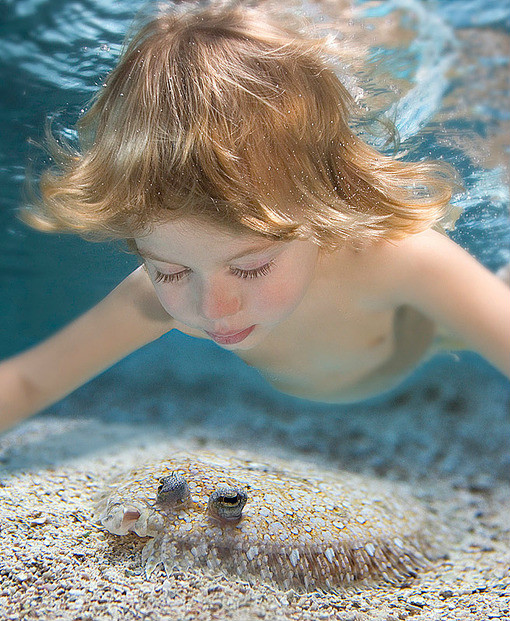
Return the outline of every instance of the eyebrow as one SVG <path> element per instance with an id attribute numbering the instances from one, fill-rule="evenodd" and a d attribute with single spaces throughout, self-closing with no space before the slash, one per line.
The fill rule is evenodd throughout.
<path id="1" fill-rule="evenodd" d="M 231 262 L 258 252 L 262 252 L 278 242 L 271 240 L 269 240 L 262 246 L 259 244 L 246 249 L 235 255 L 228 258 L 225 262 Z M 144 250 L 137 247 L 136 253 L 143 259 L 150 259 L 158 262 L 171 264 L 178 265 L 178 264 L 156 255 L 148 250 Z"/>

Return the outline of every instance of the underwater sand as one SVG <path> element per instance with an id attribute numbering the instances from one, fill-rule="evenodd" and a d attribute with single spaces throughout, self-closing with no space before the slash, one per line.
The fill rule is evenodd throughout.
<path id="1" fill-rule="evenodd" d="M 339 408 L 301 404 L 266 391 L 241 366 L 231 367 L 221 353 L 185 353 L 169 366 L 168 352 L 153 344 L 47 412 L 0 437 L 0 620 L 41 619 L 50 621 L 109 620 L 290 620 L 393 621 L 404 619 L 419 621 L 510 619 L 510 385 L 486 367 L 444 358 L 382 403 Z M 450 531 L 442 557 L 403 586 L 354 587 L 345 592 L 298 594 L 224 578 L 209 579 L 199 572 L 177 572 L 167 577 L 159 569 L 146 581 L 141 565 L 141 551 L 146 541 L 133 535 L 120 539 L 97 528 L 91 521 L 93 497 L 109 477 L 175 449 L 188 449 L 243 448 L 270 460 L 272 455 L 407 483 Z M 462 40 L 462 57 L 450 70 L 456 78 L 439 121 L 473 118 L 483 123 L 479 134 L 449 127 L 442 140 L 465 151 L 476 166 L 508 168 L 508 74 L 509 36 L 503 29 L 467 28 L 456 35 Z M 10 333 L 20 333 L 59 314 L 58 304 L 32 294 L 33 312 L 25 315 L 28 268 L 13 271 L 8 261 L 5 297 L 14 308 L 4 323 Z M 70 251 L 65 262 L 58 260 L 58 279 L 43 280 L 51 270 L 39 269 L 36 289 L 57 299 L 58 287 L 65 286 L 65 299 L 75 298 L 85 284 L 61 271 L 74 255 L 83 261 L 83 252 Z M 22 232 L 13 224 L 23 250 L 13 255 L 17 266 L 31 266 L 56 253 Z M 10 156 L 26 139 L 20 140 L 19 106 L 26 96 L 23 72 L 22 96 L 13 98 L 12 136 L 6 152 Z M 394 21 L 385 16 L 376 20 L 378 38 L 396 41 Z M 68 18 L 59 20 L 70 30 L 87 23 L 80 12 L 78 25 Z M 366 42 L 356 30 L 359 58 L 364 57 Z M 499 248 L 496 228 L 486 245 L 492 250 Z M 508 201 L 483 187 L 482 198 Z M 68 69 L 73 85 L 80 83 L 72 61 Z M 398 28 L 397 40 L 407 48 L 408 36 Z M 409 85 L 394 82 L 394 91 L 405 93 Z M 62 78 L 60 64 L 56 74 L 50 73 L 52 85 Z M 9 167 L 6 188 L 16 187 Z M 19 247 L 8 236 L 1 247 Z M 26 108 L 39 111 L 40 106 L 27 99 Z M 498 122 L 484 118 L 495 108 Z M 506 245 L 498 264 L 509 258 Z M 105 67 L 93 70 L 93 83 Z M 38 57 L 34 74 L 42 73 Z M 94 286 L 86 270 L 87 288 Z M 18 172 L 23 165 L 17 161 L 12 170 Z M 45 15 L 36 18 L 47 28 Z M 39 118 L 26 126 L 42 125 Z M 482 199 L 474 192 L 474 205 Z"/>
<path id="2" fill-rule="evenodd" d="M 283 420 L 283 406 L 276 396 L 244 408 L 237 421 L 226 420 L 222 430 L 205 416 L 199 421 L 196 413 L 191 426 L 176 433 L 174 421 L 158 420 L 154 411 L 146 425 L 99 416 L 67 418 L 72 407 L 84 411 L 80 393 L 67 401 L 66 418 L 49 412 L 27 422 L 0 438 L 2 477 L 0 485 L 0 619 L 97 620 L 192 620 L 224 619 L 243 620 L 385 620 L 510 619 L 510 485 L 508 479 L 510 425 L 508 385 L 489 369 L 443 360 L 392 398 L 372 409 L 356 405 L 342 420 L 327 408 L 302 407 L 294 419 Z M 208 578 L 200 572 L 177 571 L 167 576 L 158 568 L 148 581 L 141 567 L 141 551 L 146 540 L 135 535 L 119 538 L 96 527 L 91 519 L 94 496 L 107 479 L 145 461 L 165 457 L 177 449 L 214 451 L 216 447 L 251 451 L 270 461 L 271 455 L 333 467 L 410 484 L 416 496 L 436 514 L 437 523 L 450 527 L 441 558 L 400 587 L 382 584 L 350 588 L 345 591 L 302 594 L 225 578 Z M 93 382 L 92 388 L 97 401 L 114 411 L 111 382 L 131 373 L 128 363 Z M 201 400 L 214 413 L 214 382 L 202 389 Z M 183 392 L 181 415 L 192 412 L 193 405 Z M 242 405 L 242 394 L 232 389 L 233 404 Z M 479 395 L 482 383 L 492 402 Z M 134 391 L 132 409 L 138 409 Z M 255 429 L 262 429 L 255 444 Z M 442 380 L 449 373 L 448 386 Z"/>

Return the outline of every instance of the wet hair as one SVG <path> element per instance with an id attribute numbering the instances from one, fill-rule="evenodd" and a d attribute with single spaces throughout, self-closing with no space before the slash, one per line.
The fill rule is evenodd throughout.
<path id="1" fill-rule="evenodd" d="M 324 247 L 334 247 L 349 240 L 360 242 L 399 238 L 428 229 L 447 216 L 454 185 L 451 169 L 439 162 L 404 162 L 376 151 L 351 129 L 354 100 L 333 69 L 330 45 L 326 39 L 287 29 L 263 10 L 250 8 L 188 7 L 184 11 L 164 11 L 147 23 L 128 42 L 118 64 L 78 125 L 81 149 L 71 152 L 52 142 L 56 167 L 45 172 L 41 180 L 41 201 L 25 211 L 24 220 L 45 231 L 69 231 L 96 238 L 131 238 L 149 231 L 155 223 L 183 217 L 194 217 L 241 232 L 258 233 L 279 240 L 310 238 Z"/>

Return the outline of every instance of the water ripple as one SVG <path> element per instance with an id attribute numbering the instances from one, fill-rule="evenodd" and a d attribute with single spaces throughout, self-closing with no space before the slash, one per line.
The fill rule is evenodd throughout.
<path id="1" fill-rule="evenodd" d="M 507 0 L 436 0 L 432 3 L 418 0 L 356 1 L 356 9 L 366 13 L 364 25 L 353 22 L 345 9 L 349 0 L 285 0 L 281 5 L 281 13 L 294 10 L 320 24 L 324 9 L 327 29 L 331 20 L 337 20 L 338 40 L 349 55 L 345 67 L 355 71 L 367 60 L 373 64 L 350 84 L 351 90 L 360 92 L 360 103 L 370 109 L 373 102 L 395 120 L 405 147 L 413 159 L 424 157 L 443 158 L 457 166 L 465 181 L 467 193 L 457 199 L 465 210 L 455 234 L 460 242 L 494 270 L 510 258 L 510 230 L 508 226 L 510 135 L 508 107 L 510 48 L 510 6 Z M 81 110 L 115 64 L 124 35 L 137 11 L 157 6 L 158 2 L 101 0 L 0 0 L 0 80 L 5 87 L 0 90 L 3 123 L 0 154 L 0 184 L 3 193 L 0 214 L 0 271 L 9 276 L 4 299 L 17 301 L 5 316 L 6 342 L 14 338 L 13 326 L 20 328 L 16 338 L 24 343 L 34 321 L 23 319 L 26 308 L 33 308 L 43 332 L 70 318 L 63 304 L 53 303 L 52 287 L 61 287 L 79 312 L 91 304 L 94 286 L 106 290 L 128 270 L 124 257 L 112 252 L 110 262 L 105 264 L 106 248 L 82 244 L 70 236 L 58 239 L 26 230 L 14 217 L 29 151 L 27 138 L 40 138 L 47 114 L 53 116 L 55 130 L 75 142 L 74 123 Z M 85 272 L 81 283 L 73 279 L 85 255 L 95 266 Z M 29 266 L 37 264 L 38 278 L 29 281 Z M 12 341 L 12 352 L 21 345 Z M 34 298 L 27 302 L 28 290 Z"/>
<path id="2" fill-rule="evenodd" d="M 141 0 L 128 5 L 110 0 L 91 0 L 76 2 L 30 0 L 15 2 L 11 0 L 4 6 L 3 25 L 0 34 L 0 54 L 6 67 L 12 67 L 13 71 L 24 70 L 36 84 L 46 84 L 63 89 L 86 92 L 94 90 L 97 86 L 98 76 L 104 75 L 113 67 L 120 48 L 120 44 L 134 14 L 142 4 Z"/>

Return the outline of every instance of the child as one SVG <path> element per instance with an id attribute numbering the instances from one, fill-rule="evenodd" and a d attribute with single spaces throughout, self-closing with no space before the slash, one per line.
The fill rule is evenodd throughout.
<path id="1" fill-rule="evenodd" d="M 144 263 L 95 307 L 48 340 L 0 364 L 1 424 L 4 428 L 54 402 L 134 350 L 174 329 L 218 343 L 255 367 L 279 390 L 317 400 L 339 402 L 362 399 L 392 388 L 435 349 L 454 339 L 484 356 L 510 377 L 510 290 L 440 231 L 452 216 L 449 203 L 455 184 L 449 168 L 437 162 L 405 163 L 377 153 L 349 128 L 353 100 L 328 64 L 328 43 L 286 29 L 255 9 L 188 8 L 178 14 L 161 14 L 136 34 L 79 127 L 84 153 L 58 154 L 61 170 L 47 172 L 42 179 L 43 204 L 24 215 L 38 229 L 126 239 Z"/>

